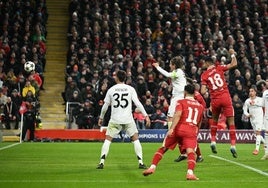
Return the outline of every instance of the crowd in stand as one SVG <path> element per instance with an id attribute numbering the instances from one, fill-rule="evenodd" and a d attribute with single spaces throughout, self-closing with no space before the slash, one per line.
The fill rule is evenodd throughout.
<path id="1" fill-rule="evenodd" d="M 216 63 L 225 63 L 231 60 L 227 52 L 231 47 L 237 52 L 238 66 L 235 70 L 231 70 L 226 76 L 233 99 L 236 117 L 236 125 L 237 129 L 251 128 L 246 121 L 242 121 L 242 106 L 248 95 L 249 87 L 261 79 L 268 80 L 268 59 L 267 55 L 268 39 L 267 33 L 268 29 L 268 6 L 266 0 L 169 0 L 80 0 L 72 0 L 69 5 L 69 14 L 70 18 L 67 37 L 69 42 L 69 48 L 67 54 L 66 79 L 66 88 L 63 96 L 66 102 L 88 103 L 92 117 L 98 117 L 107 89 L 113 84 L 113 73 L 121 69 L 126 71 L 128 75 L 126 83 L 135 87 L 140 99 L 150 114 L 160 113 L 165 115 L 167 111 L 172 89 L 169 81 L 155 70 L 152 66 L 152 62 L 158 62 L 164 69 L 169 70 L 169 61 L 173 56 L 182 55 L 186 63 L 185 72 L 188 77 L 196 81 L 198 87 L 200 80 L 202 62 L 201 58 L 208 55 L 214 58 Z M 209 105 L 209 94 L 203 96 Z M 85 106 L 80 104 L 78 108 L 82 108 Z M 92 118 L 92 122 L 97 121 Z"/>
<path id="2" fill-rule="evenodd" d="M 10 123 L 14 121 L 15 125 L 14 128 L 17 130 L 20 119 L 19 109 L 22 103 L 24 102 L 26 109 L 24 121 L 30 120 L 35 123 L 32 118 L 36 118 L 40 105 L 38 97 L 43 89 L 44 78 L 43 73 L 45 69 L 46 59 L 46 26 L 48 14 L 45 0 L 7 0 L 3 1 L 1 0 L 0 3 L 0 102 L 1 124 L 7 129 L 13 128 Z M 29 61 L 34 62 L 35 64 L 35 70 L 31 72 L 26 72 L 24 69 L 24 64 Z M 34 139 L 32 134 L 30 140 Z M 26 130 L 22 133 L 25 135 Z"/>

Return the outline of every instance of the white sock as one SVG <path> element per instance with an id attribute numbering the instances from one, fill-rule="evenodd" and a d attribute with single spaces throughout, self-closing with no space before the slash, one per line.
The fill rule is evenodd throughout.
<path id="1" fill-rule="evenodd" d="M 187 174 L 193 175 L 193 170 L 189 169 L 187 170 Z"/>
<path id="2" fill-rule="evenodd" d="M 152 169 L 156 169 L 156 165 L 153 164 L 149 167 Z"/>
<path id="3" fill-rule="evenodd" d="M 264 140 L 265 140 L 264 146 L 265 154 L 268 154 L 268 133 L 266 132 L 265 131 L 265 136 Z"/>
<path id="4" fill-rule="evenodd" d="M 259 151 L 261 140 L 261 135 L 256 135 L 255 149 Z"/>
<path id="5" fill-rule="evenodd" d="M 141 164 L 143 164 L 143 158 L 142 147 L 139 140 L 135 140 L 134 142 L 133 140 L 134 148 L 135 152 L 137 157 L 138 157 L 138 162 Z"/>
<path id="6" fill-rule="evenodd" d="M 111 141 L 105 139 L 105 140 L 102 147 L 101 152 L 101 158 L 100 163 L 104 163 L 105 160 L 108 154 L 110 145 L 111 143 Z"/>

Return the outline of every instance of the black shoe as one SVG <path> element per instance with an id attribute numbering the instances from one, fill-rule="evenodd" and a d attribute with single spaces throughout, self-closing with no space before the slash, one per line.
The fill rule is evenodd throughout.
<path id="1" fill-rule="evenodd" d="M 175 158 L 174 162 L 179 162 L 183 160 L 187 159 L 187 156 L 181 155 L 176 159 Z"/>
<path id="2" fill-rule="evenodd" d="M 96 169 L 103 169 L 104 168 L 104 164 L 102 163 L 101 163 L 97 165 Z"/>
<path id="3" fill-rule="evenodd" d="M 147 169 L 146 165 L 145 164 L 141 164 L 141 162 L 139 165 L 139 169 Z"/>
<path id="4" fill-rule="evenodd" d="M 209 146 L 211 147 L 211 149 L 214 154 L 217 154 L 217 150 L 215 145 L 213 144 Z"/>
<path id="5" fill-rule="evenodd" d="M 203 162 L 205 160 L 201 157 L 203 156 L 198 156 L 196 160 L 196 162 Z"/>
<path id="6" fill-rule="evenodd" d="M 233 157 L 235 158 L 239 157 L 237 155 L 236 149 L 235 148 L 231 148 L 230 150 L 232 154 Z"/>

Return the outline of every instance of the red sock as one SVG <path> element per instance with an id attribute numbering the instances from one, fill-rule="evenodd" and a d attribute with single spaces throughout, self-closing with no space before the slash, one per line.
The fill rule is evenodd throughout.
<path id="1" fill-rule="evenodd" d="M 168 149 L 166 149 L 162 147 L 158 149 L 154 155 L 152 162 L 152 164 L 156 165 L 157 166 L 159 162 L 162 158 L 164 154 L 167 150 Z"/>
<path id="2" fill-rule="evenodd" d="M 212 142 L 216 142 L 216 138 L 217 128 L 217 122 L 215 122 L 215 121 L 211 119 L 210 128 L 211 140 Z"/>
<path id="3" fill-rule="evenodd" d="M 201 156 L 201 151 L 198 143 L 197 146 L 196 152 L 197 156 Z"/>
<path id="4" fill-rule="evenodd" d="M 229 132 L 231 143 L 231 145 L 235 145 L 236 143 L 236 132 L 235 125 L 230 125 L 229 128 Z"/>
<path id="5" fill-rule="evenodd" d="M 188 165 L 188 169 L 193 170 L 194 170 L 196 163 L 195 157 L 195 153 L 193 152 L 191 152 L 187 154 L 188 163 L 187 161 Z"/>

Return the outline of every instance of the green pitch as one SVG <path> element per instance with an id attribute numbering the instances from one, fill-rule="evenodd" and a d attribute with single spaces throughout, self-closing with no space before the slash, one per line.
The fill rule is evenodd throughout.
<path id="1" fill-rule="evenodd" d="M 202 163 L 197 163 L 195 174 L 201 179 L 198 181 L 186 181 L 185 177 L 186 173 L 186 160 L 179 163 L 172 162 L 178 155 L 178 150 L 168 151 L 158 166 L 155 174 L 147 177 L 142 176 L 142 170 L 138 168 L 137 161 L 134 152 L 132 143 L 113 143 L 110 148 L 110 152 L 107 159 L 103 170 L 97 170 L 96 167 L 99 161 L 100 151 L 102 144 L 101 142 L 77 142 L 41 143 L 27 143 L 17 144 L 5 142 L 7 143 L 0 143 L 0 187 L 3 188 L 55 188 L 53 187 L 62 188 L 103 188 L 107 187 L 112 188 L 157 188 L 161 187 L 170 188 L 176 187 L 183 188 L 185 187 L 190 188 L 194 187 L 201 188 L 233 188 L 256 187 L 264 188 L 268 183 L 268 160 L 264 161 L 260 160 L 264 153 L 263 149 L 258 156 L 253 156 L 252 152 L 254 148 L 254 144 L 237 144 L 238 158 L 234 160 L 229 150 L 229 144 L 217 144 L 218 155 L 211 154 L 209 144 L 200 144 L 204 160 Z M 149 166 L 152 156 L 161 143 L 142 143 L 144 155 L 144 162 Z"/>

